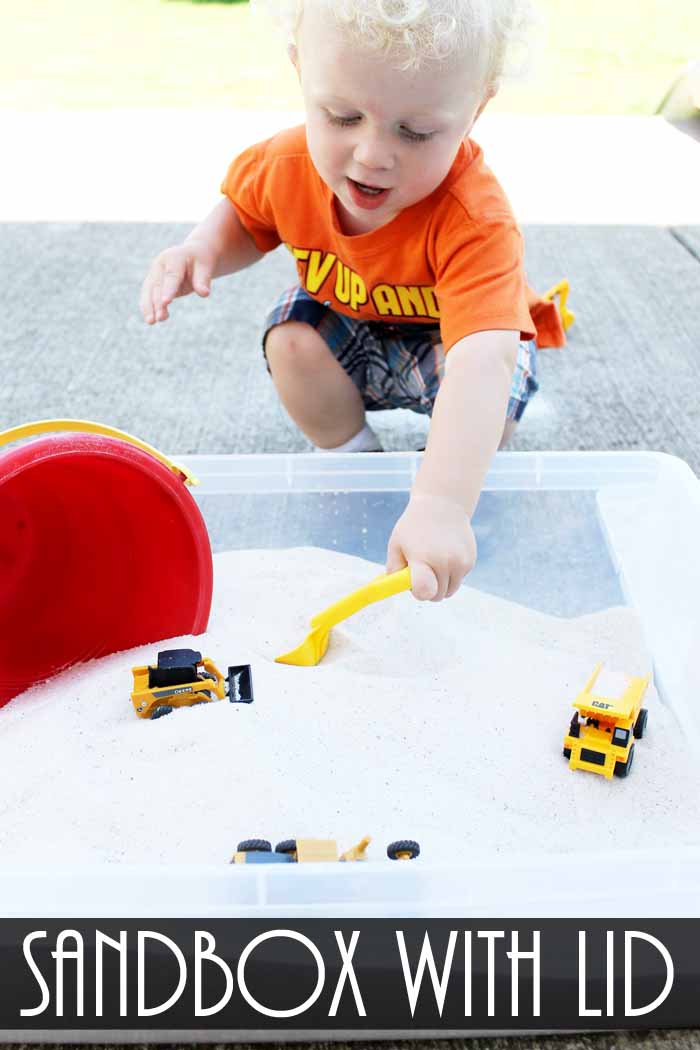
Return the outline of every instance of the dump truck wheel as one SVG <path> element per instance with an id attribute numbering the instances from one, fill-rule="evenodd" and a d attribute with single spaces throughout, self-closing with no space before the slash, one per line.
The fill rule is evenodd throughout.
<path id="1" fill-rule="evenodd" d="M 271 844 L 268 840 L 256 839 L 252 839 L 248 840 L 244 840 L 238 843 L 237 850 L 239 852 L 271 852 L 272 849 Z"/>
<path id="2" fill-rule="evenodd" d="M 632 745 L 626 762 L 616 762 L 614 770 L 614 775 L 621 777 L 626 777 L 628 776 L 632 766 L 634 757 L 634 745 Z"/>
<path id="3" fill-rule="evenodd" d="M 645 708 L 641 708 L 634 726 L 633 734 L 636 739 L 641 739 L 644 735 L 648 719 L 648 710 Z"/>
<path id="4" fill-rule="evenodd" d="M 285 854 L 292 854 L 297 852 L 297 844 L 296 839 L 281 840 L 275 847 L 275 852 Z"/>
<path id="5" fill-rule="evenodd" d="M 170 714 L 173 710 L 173 706 L 169 705 L 158 705 L 152 712 L 150 716 L 151 720 Z"/>
<path id="6" fill-rule="evenodd" d="M 563 755 L 565 759 L 569 760 L 571 756 L 571 749 L 566 747 L 564 748 L 563 749 Z"/>
<path id="7" fill-rule="evenodd" d="M 391 843 L 387 846 L 387 856 L 393 860 L 415 859 L 420 853 L 420 847 L 417 841 L 411 840 L 398 840 Z"/>

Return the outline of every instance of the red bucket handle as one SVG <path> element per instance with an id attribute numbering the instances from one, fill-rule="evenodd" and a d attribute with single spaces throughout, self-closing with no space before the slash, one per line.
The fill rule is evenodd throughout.
<path id="1" fill-rule="evenodd" d="M 183 480 L 186 485 L 191 486 L 198 484 L 198 479 L 187 469 L 176 464 L 152 446 L 128 433 L 116 428 L 92 421 L 72 419 L 49 419 L 31 422 L 0 432 L 0 445 L 8 444 L 38 434 L 62 431 L 72 431 L 103 435 L 120 439 L 137 447 L 151 455 Z"/>

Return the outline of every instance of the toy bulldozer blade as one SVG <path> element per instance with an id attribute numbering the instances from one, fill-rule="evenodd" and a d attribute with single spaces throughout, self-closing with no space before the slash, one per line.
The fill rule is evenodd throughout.
<path id="1" fill-rule="evenodd" d="M 275 662 L 299 666 L 315 666 L 321 661 L 328 647 L 331 628 L 368 605 L 407 590 L 411 587 L 409 567 L 388 575 L 384 574 L 338 601 L 312 618 L 311 623 L 312 630 L 298 647 L 276 658 Z"/>
<path id="2" fill-rule="evenodd" d="M 254 699 L 253 693 L 251 665 L 237 665 L 228 667 L 227 684 L 227 695 L 230 703 L 251 703 Z"/>

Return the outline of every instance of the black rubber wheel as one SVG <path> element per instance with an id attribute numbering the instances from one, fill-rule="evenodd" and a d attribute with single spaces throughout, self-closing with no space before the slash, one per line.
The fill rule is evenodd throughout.
<path id="1" fill-rule="evenodd" d="M 569 760 L 571 756 L 571 749 L 567 747 L 563 748 L 563 755 L 565 759 Z"/>
<path id="2" fill-rule="evenodd" d="M 244 840 L 238 843 L 237 850 L 239 852 L 271 852 L 272 849 L 271 844 L 268 840 L 258 839 L 252 839 L 248 840 Z"/>
<path id="3" fill-rule="evenodd" d="M 634 743 L 630 749 L 627 761 L 625 763 L 617 761 L 614 770 L 614 775 L 620 777 L 627 777 L 629 774 L 632 767 L 634 756 Z"/>
<path id="4" fill-rule="evenodd" d="M 398 840 L 390 843 L 387 847 L 387 855 L 391 860 L 408 859 L 414 859 L 420 855 L 420 847 L 417 841 L 411 840 Z"/>
<path id="5" fill-rule="evenodd" d="M 281 840 L 275 847 L 275 853 L 290 854 L 296 853 L 297 849 L 297 844 L 296 839 Z"/>
<path id="6" fill-rule="evenodd" d="M 635 739 L 642 739 L 646 730 L 648 718 L 648 710 L 645 708 L 641 708 L 639 714 L 635 723 L 633 732 Z"/>
<path id="7" fill-rule="evenodd" d="M 160 705 L 154 708 L 150 716 L 151 720 L 156 719 L 169 714 L 173 712 L 173 706 L 169 705 Z"/>

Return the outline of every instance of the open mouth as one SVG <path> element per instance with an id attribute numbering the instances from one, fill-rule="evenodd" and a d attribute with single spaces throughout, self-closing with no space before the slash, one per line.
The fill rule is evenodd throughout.
<path id="1" fill-rule="evenodd" d="M 387 188 L 376 187 L 362 183 L 348 177 L 347 180 L 351 197 L 356 205 L 363 208 L 373 208 L 377 207 L 384 202 L 391 190 Z"/>
<path id="2" fill-rule="evenodd" d="M 356 181 L 357 180 L 352 180 L 361 191 L 371 195 L 374 195 L 383 192 L 383 188 L 370 186 Z"/>

